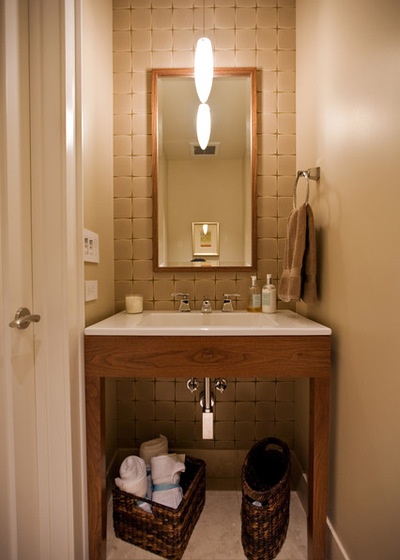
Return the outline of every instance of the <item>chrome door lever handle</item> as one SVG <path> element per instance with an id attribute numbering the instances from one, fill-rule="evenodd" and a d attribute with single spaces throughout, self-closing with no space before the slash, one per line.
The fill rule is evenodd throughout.
<path id="1" fill-rule="evenodd" d="M 31 322 L 39 322 L 41 318 L 40 315 L 35 314 L 31 314 L 30 309 L 23 307 L 16 312 L 15 317 L 13 321 L 9 323 L 10 328 L 25 329 L 29 326 Z"/>

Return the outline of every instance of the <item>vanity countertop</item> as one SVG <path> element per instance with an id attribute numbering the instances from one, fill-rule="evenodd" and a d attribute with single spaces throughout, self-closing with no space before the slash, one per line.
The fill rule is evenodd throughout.
<path id="1" fill-rule="evenodd" d="M 278 310 L 275 314 L 255 313 L 250 313 L 246 311 L 237 311 L 226 313 L 215 311 L 211 313 L 202 313 L 198 311 L 193 311 L 189 313 L 182 313 L 175 311 L 147 311 L 137 314 L 129 314 L 123 311 L 107 318 L 85 329 L 85 335 L 92 336 L 327 336 L 331 335 L 331 329 L 290 310 Z"/>

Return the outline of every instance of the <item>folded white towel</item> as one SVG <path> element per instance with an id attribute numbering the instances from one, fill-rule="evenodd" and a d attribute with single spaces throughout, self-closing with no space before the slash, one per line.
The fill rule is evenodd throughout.
<path id="1" fill-rule="evenodd" d="M 129 456 L 125 458 L 120 467 L 120 477 L 115 478 L 115 484 L 122 490 L 140 497 L 145 497 L 147 490 L 146 466 L 144 460 L 136 456 Z"/>
<path id="2" fill-rule="evenodd" d="M 151 458 L 155 456 L 160 455 L 168 454 L 168 441 L 166 437 L 160 434 L 160 437 L 155 439 L 144 442 L 140 445 L 139 453 L 140 457 L 144 460 L 147 466 L 151 466 L 150 465 Z"/>
<path id="3" fill-rule="evenodd" d="M 152 500 L 175 509 L 179 506 L 183 495 L 181 487 L 179 485 L 181 472 L 185 472 L 185 456 L 174 453 L 173 454 L 157 456 L 151 459 L 151 471 L 153 483 L 153 489 Z"/>

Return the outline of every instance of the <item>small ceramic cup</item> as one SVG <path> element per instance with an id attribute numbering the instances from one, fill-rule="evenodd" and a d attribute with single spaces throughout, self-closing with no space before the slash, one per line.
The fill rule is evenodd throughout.
<path id="1" fill-rule="evenodd" d="M 143 296 L 138 294 L 128 294 L 130 295 L 126 295 L 125 299 L 126 309 L 127 313 L 142 313 L 143 311 Z"/>

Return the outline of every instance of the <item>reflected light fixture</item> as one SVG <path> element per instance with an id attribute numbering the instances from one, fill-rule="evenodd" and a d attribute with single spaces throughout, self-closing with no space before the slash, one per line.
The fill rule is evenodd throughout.
<path id="1" fill-rule="evenodd" d="M 202 227 L 203 233 L 205 235 L 207 235 L 208 229 L 208 224 L 206 223 L 204 223 Z"/>
<path id="2" fill-rule="evenodd" d="M 194 71 L 195 85 L 198 96 L 201 103 L 206 103 L 212 88 L 213 76 L 213 54 L 211 40 L 205 36 L 205 0 L 203 0 L 203 36 L 197 41 L 194 59 Z"/>
<path id="3" fill-rule="evenodd" d="M 209 105 L 205 103 L 201 103 L 198 108 L 196 123 L 197 138 L 201 149 L 205 150 L 208 144 L 210 138 L 211 128 L 211 117 Z"/>

